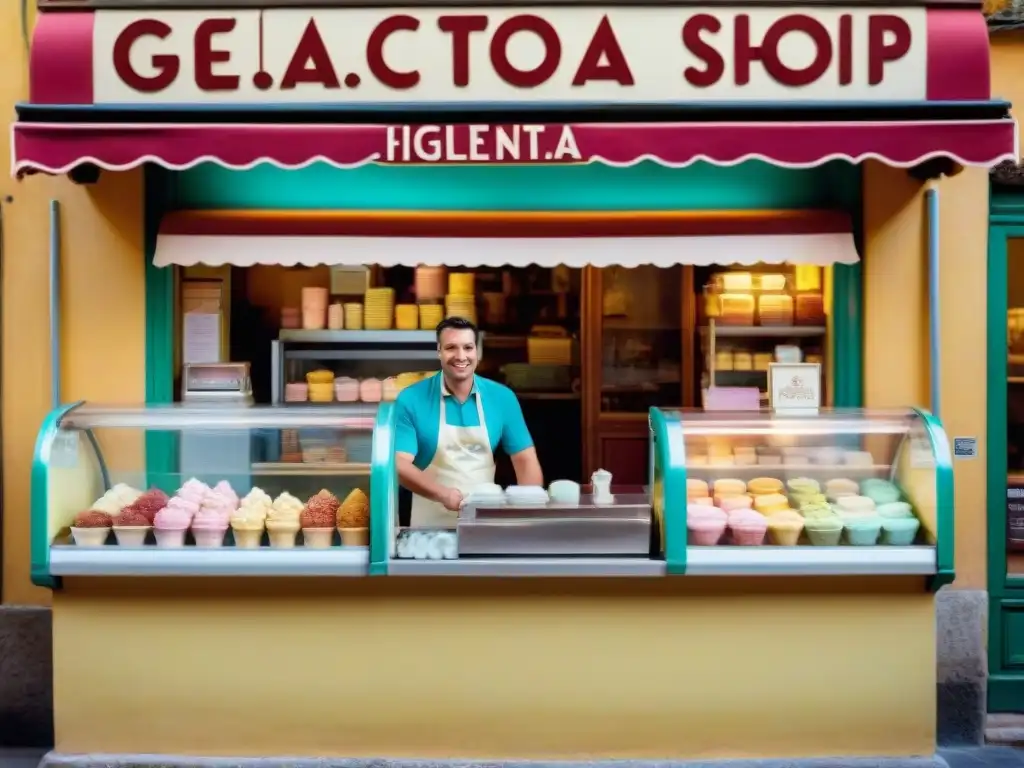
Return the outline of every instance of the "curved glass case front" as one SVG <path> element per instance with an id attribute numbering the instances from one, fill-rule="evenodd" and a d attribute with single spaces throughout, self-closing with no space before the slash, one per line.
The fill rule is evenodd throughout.
<path id="1" fill-rule="evenodd" d="M 367 569 L 371 451 L 377 406 L 242 407 L 218 404 L 129 407 L 79 405 L 63 408 L 50 415 L 39 437 L 33 473 L 33 578 L 43 584 L 55 576 L 75 574 L 188 574 L 210 572 L 237 575 L 274 572 L 313 575 L 364 574 Z"/>
<path id="2" fill-rule="evenodd" d="M 651 422 L 654 445 L 654 506 L 660 522 L 670 572 L 684 570 L 687 574 L 806 573 L 920 574 L 944 582 L 952 578 L 952 477 L 948 441 L 938 421 L 925 411 L 825 411 L 807 416 L 748 413 L 683 412 L 652 409 Z"/>

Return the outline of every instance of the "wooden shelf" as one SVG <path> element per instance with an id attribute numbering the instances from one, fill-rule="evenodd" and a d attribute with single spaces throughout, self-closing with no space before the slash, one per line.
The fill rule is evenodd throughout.
<path id="1" fill-rule="evenodd" d="M 809 338 L 825 336 L 828 329 L 824 326 L 745 326 L 716 324 L 715 337 L 720 338 L 735 338 L 746 337 L 769 338 L 790 338 L 794 337 Z M 700 326 L 700 332 L 705 336 L 708 332 L 708 326 Z"/>
<path id="2" fill-rule="evenodd" d="M 254 463 L 251 468 L 251 474 L 269 476 L 316 476 L 321 475 L 362 477 L 370 476 L 370 463 L 330 463 L 266 462 L 262 463 Z"/>

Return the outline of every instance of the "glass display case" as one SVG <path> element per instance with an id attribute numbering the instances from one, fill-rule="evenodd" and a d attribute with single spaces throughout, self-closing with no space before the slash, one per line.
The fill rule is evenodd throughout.
<path id="1" fill-rule="evenodd" d="M 684 572 L 691 575 L 922 575 L 935 587 L 953 580 L 953 484 L 949 444 L 940 423 L 927 412 L 824 411 L 807 416 L 755 413 L 719 413 L 652 410 L 652 500 L 670 573 Z"/>
<path id="2" fill-rule="evenodd" d="M 37 584 L 56 587 L 63 576 L 291 576 L 442 575 L 450 576 L 877 575 L 922 576 L 934 587 L 952 580 L 953 493 L 948 441 L 938 421 L 925 412 L 824 412 L 809 417 L 651 410 L 649 452 L 654 470 L 648 489 L 616 487 L 610 473 L 595 473 L 592 489 L 565 478 L 547 488 L 477 488 L 446 531 L 399 527 L 394 403 L 372 405 L 242 407 L 219 404 L 119 407 L 74 404 L 49 414 L 38 437 L 32 480 L 32 577 Z M 303 463 L 283 461 L 275 450 L 292 441 L 321 460 Z"/>
<path id="3" fill-rule="evenodd" d="M 38 438 L 32 476 L 32 569 L 37 584 L 68 575 L 364 575 L 367 570 L 371 454 L 376 408 L 361 405 L 341 406 L 243 407 L 220 404 L 114 407 L 81 404 L 63 407 L 49 415 Z M 304 455 L 315 462 L 296 461 Z"/>

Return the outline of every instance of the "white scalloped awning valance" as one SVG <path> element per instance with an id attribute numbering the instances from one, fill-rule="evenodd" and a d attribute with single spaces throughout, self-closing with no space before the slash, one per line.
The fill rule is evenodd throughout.
<path id="1" fill-rule="evenodd" d="M 488 238 L 271 235 L 252 236 L 160 234 L 155 255 L 155 266 L 230 265 L 244 267 L 259 265 L 306 266 L 326 265 L 339 266 L 370 265 L 390 266 L 444 265 L 452 267 L 551 266 L 562 264 L 572 267 L 657 265 L 806 264 L 822 266 L 857 263 L 858 255 L 850 231 L 806 234 L 685 236 Z"/>

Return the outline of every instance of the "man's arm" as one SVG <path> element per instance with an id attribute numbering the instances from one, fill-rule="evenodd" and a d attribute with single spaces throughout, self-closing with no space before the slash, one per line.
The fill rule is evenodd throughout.
<path id="1" fill-rule="evenodd" d="M 515 394 L 509 389 L 504 392 L 509 399 L 504 405 L 503 411 L 504 419 L 501 442 L 503 448 L 511 459 L 519 485 L 543 485 L 543 475 L 533 440 L 526 425 L 521 406 Z"/>
<path id="2" fill-rule="evenodd" d="M 543 475 L 535 447 L 530 447 L 512 455 L 511 459 L 519 485 L 530 485 L 543 486 Z"/>
<path id="3" fill-rule="evenodd" d="M 445 487 L 436 482 L 423 471 L 414 465 L 414 455 L 397 451 L 395 455 L 399 480 L 402 486 L 416 494 L 442 504 L 451 511 L 458 511 L 462 502 L 462 495 L 458 490 Z"/>

